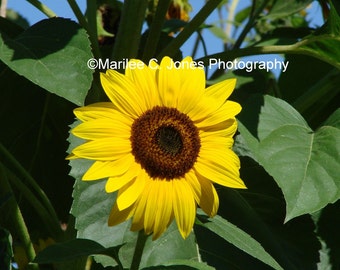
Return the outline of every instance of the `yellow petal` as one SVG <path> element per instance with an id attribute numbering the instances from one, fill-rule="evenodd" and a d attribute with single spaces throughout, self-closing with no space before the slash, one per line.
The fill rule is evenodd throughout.
<path id="1" fill-rule="evenodd" d="M 89 140 L 101 139 L 102 138 L 118 137 L 122 138 L 129 139 L 130 135 L 131 125 L 128 125 L 122 121 L 115 119 L 116 120 L 105 118 L 97 119 L 85 122 L 75 127 L 71 132 L 77 137 Z"/>
<path id="2" fill-rule="evenodd" d="M 137 87 L 139 89 L 147 108 L 150 109 L 155 106 L 160 105 L 160 100 L 156 80 L 156 76 L 152 69 L 145 65 L 142 61 L 138 60 L 130 60 L 129 63 L 132 62 L 136 65 L 136 68 L 130 68 L 130 64 L 125 71 L 125 75 L 132 80 Z"/>
<path id="3" fill-rule="evenodd" d="M 196 107 L 200 100 L 204 94 L 205 86 L 205 76 L 204 69 L 200 68 L 194 67 L 191 57 L 187 57 L 181 61 L 181 65 L 179 69 L 180 75 L 180 88 L 178 92 L 178 97 L 177 108 L 183 113 L 187 114 Z"/>
<path id="4" fill-rule="evenodd" d="M 180 79 L 178 70 L 174 67 L 174 63 L 172 59 L 168 57 L 164 57 L 161 62 L 158 74 L 158 85 L 160 96 L 161 101 L 164 106 L 168 107 L 172 107 L 177 108 L 177 103 L 178 93 L 180 90 Z"/>
<path id="5" fill-rule="evenodd" d="M 196 213 L 196 208 L 194 196 L 192 191 L 188 183 L 183 179 L 175 180 L 171 181 L 173 184 L 173 204 L 174 214 L 179 231 L 181 235 L 184 239 L 189 235 L 193 227 L 194 222 Z"/>
<path id="6" fill-rule="evenodd" d="M 195 200 L 200 207 L 205 211 L 207 215 L 212 216 L 216 215 L 218 209 L 219 203 L 219 199 L 215 189 L 211 182 L 207 179 L 201 176 L 200 175 L 198 179 L 196 175 L 193 171 L 189 171 L 185 176 L 190 186 L 191 187 L 195 197 Z"/>
<path id="7" fill-rule="evenodd" d="M 127 169 L 124 165 L 124 170 L 121 168 L 116 168 L 116 172 L 123 172 L 120 174 L 115 176 L 109 177 L 109 178 L 106 183 L 105 190 L 109 193 L 114 192 L 126 185 L 136 177 L 139 175 L 141 169 L 139 164 L 137 164 L 133 161 Z"/>
<path id="8" fill-rule="evenodd" d="M 221 106 L 227 99 L 230 96 L 234 89 L 236 84 L 236 79 L 228 79 L 215 84 L 209 87 L 205 90 L 205 94 L 208 96 L 213 98 L 217 100 L 221 104 L 218 106 Z"/>
<path id="9" fill-rule="evenodd" d="M 233 138 L 232 137 L 212 136 L 202 136 L 200 137 L 201 141 L 201 147 L 200 151 L 206 149 L 221 149 L 219 150 L 226 149 L 230 149 L 232 146 L 234 142 Z M 202 154 L 203 153 L 199 154 L 202 155 Z"/>
<path id="10" fill-rule="evenodd" d="M 130 168 L 132 163 L 134 162 L 134 157 L 130 154 L 128 154 L 116 160 L 112 161 L 97 161 L 92 164 L 92 165 L 83 176 L 82 179 L 83 180 L 87 181 L 92 180 L 102 179 L 103 178 L 116 176 L 120 175 L 124 173 Z"/>
<path id="11" fill-rule="evenodd" d="M 185 174 L 185 178 L 188 182 L 191 188 L 194 195 L 195 201 L 199 204 L 201 200 L 202 192 L 202 190 L 201 185 L 196 176 L 196 175 L 193 170 L 190 170 L 189 172 Z"/>
<path id="12" fill-rule="evenodd" d="M 160 182 L 156 180 L 150 180 L 152 181 L 148 183 L 148 187 L 150 190 L 148 194 L 148 198 L 146 203 L 144 221 L 144 228 L 146 233 L 149 234 L 153 232 L 155 221 L 157 211 L 159 211 L 157 203 L 157 199 L 159 195 L 159 190 Z"/>
<path id="13" fill-rule="evenodd" d="M 213 137 L 211 136 L 218 137 L 233 137 L 237 129 L 237 122 L 235 118 L 232 118 L 225 121 L 212 126 L 204 127 L 199 128 L 201 138 L 206 137 Z"/>
<path id="14" fill-rule="evenodd" d="M 121 188 L 119 189 L 117 197 L 117 205 L 119 210 L 121 210 L 125 209 L 134 203 L 138 198 L 142 192 L 145 186 L 145 178 L 143 177 L 139 177 L 140 173 L 138 176 Z"/>
<path id="15" fill-rule="evenodd" d="M 135 204 L 136 206 L 135 214 L 134 214 L 131 227 L 131 230 L 136 231 L 140 230 L 144 228 L 144 221 L 146 205 L 149 198 L 150 187 L 152 179 L 148 178 L 146 174 L 144 174 L 144 177 L 146 177 L 146 182 L 145 187 Z"/>
<path id="16" fill-rule="evenodd" d="M 197 161 L 194 166 L 194 170 L 200 175 L 214 182 L 224 186 L 235 188 L 247 188 L 243 182 L 240 178 L 239 173 L 239 166 L 240 168 L 239 160 L 237 156 L 232 150 L 228 149 L 224 150 L 217 149 L 213 149 L 209 150 L 201 149 L 200 151 L 200 155 L 197 159 Z"/>
<path id="17" fill-rule="evenodd" d="M 201 199 L 199 203 L 200 208 L 209 216 L 211 217 L 216 215 L 219 205 L 219 199 L 216 191 L 212 183 L 207 179 L 203 177 L 199 177 L 199 181 L 201 186 L 201 192 L 202 194 Z"/>
<path id="18" fill-rule="evenodd" d="M 122 74 L 116 71 L 112 70 L 107 70 L 106 74 L 102 73 L 100 75 L 102 85 L 107 95 L 118 110 L 123 113 L 128 115 L 134 119 L 138 118 L 147 108 L 145 104 L 143 97 L 140 92 L 141 91 L 129 78 Z"/>
<path id="19" fill-rule="evenodd" d="M 131 218 L 134 212 L 135 206 L 133 205 L 121 211 L 118 209 L 117 204 L 118 203 L 115 203 L 112 208 L 109 216 L 108 223 L 109 226 L 114 226 L 119 224 Z"/>
<path id="20" fill-rule="evenodd" d="M 154 227 L 153 240 L 157 239 L 166 229 L 172 219 L 173 212 L 172 199 L 172 185 L 171 181 L 166 181 L 162 180 L 160 181 L 156 181 L 159 182 L 158 189 L 157 204 L 157 210 L 155 218 Z"/>
<path id="21" fill-rule="evenodd" d="M 115 160 L 131 152 L 131 145 L 130 141 L 126 139 L 116 138 L 103 138 L 105 139 L 100 139 L 92 141 L 87 142 L 73 149 L 72 153 L 79 158 L 84 158 L 88 159 L 106 161 Z"/>
<path id="22" fill-rule="evenodd" d="M 95 103 L 87 106 L 81 107 L 74 109 L 74 113 L 79 120 L 84 121 L 82 122 L 101 118 L 110 118 L 111 116 L 116 114 L 116 110 L 111 102 L 101 102 L 99 103 Z"/>
<path id="23" fill-rule="evenodd" d="M 232 101 L 226 101 L 221 107 L 200 121 L 195 121 L 195 125 L 199 128 L 202 128 L 212 126 L 223 122 L 229 119 L 233 119 L 241 110 L 241 106 L 237 103 Z"/>

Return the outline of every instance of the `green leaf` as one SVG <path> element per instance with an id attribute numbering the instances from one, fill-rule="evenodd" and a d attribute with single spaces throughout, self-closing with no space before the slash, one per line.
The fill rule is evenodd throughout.
<path id="1" fill-rule="evenodd" d="M 324 124 L 326 126 L 332 126 L 337 128 L 340 129 L 340 108 L 338 109 L 328 118 Z"/>
<path id="2" fill-rule="evenodd" d="M 287 204 L 287 211 L 286 220 L 290 220 L 294 217 L 319 210 L 329 203 L 334 202 L 340 198 L 340 183 L 338 167 L 340 163 L 340 131 L 332 127 L 323 127 L 314 133 L 307 128 L 294 125 L 285 125 L 280 128 L 275 130 L 260 143 L 259 153 L 261 162 L 264 167 L 276 180 L 283 191 Z"/>
<path id="3" fill-rule="evenodd" d="M 143 270 L 150 270 L 154 269 L 155 270 L 166 269 L 191 270 L 189 269 L 206 270 L 211 270 L 216 269 L 204 263 L 190 260 L 171 260 L 173 261 L 166 262 L 161 264 L 154 267 L 151 267 L 143 268 Z"/>
<path id="4" fill-rule="evenodd" d="M 303 54 L 310 55 L 333 65 L 338 68 L 340 68 L 340 40 L 339 36 L 340 32 L 340 18 L 337 12 L 332 4 L 331 5 L 329 16 L 327 22 L 319 29 L 313 34 L 307 37 L 303 40 L 297 43 L 298 51 L 302 52 Z"/>
<path id="5" fill-rule="evenodd" d="M 11 38 L 2 32 L 0 35 L 0 60 L 4 62 L 9 68 L 43 88 L 64 98 L 78 105 L 82 105 L 92 82 L 92 71 L 88 68 L 86 63 L 92 56 L 89 40 L 85 30 L 81 29 L 79 25 L 67 19 L 59 18 L 54 18 L 41 21 L 26 30 L 14 38 Z"/>
<path id="6" fill-rule="evenodd" d="M 214 218 L 209 218 L 207 219 L 209 222 L 198 224 L 210 230 L 215 233 L 221 237 L 225 240 L 257 259 L 274 268 L 275 269 L 283 269 L 271 256 L 271 255 L 266 252 L 259 242 L 258 242 L 248 234 L 231 223 L 219 216 L 215 216 Z"/>
<path id="7" fill-rule="evenodd" d="M 340 36 L 335 36 L 328 34 L 318 36 L 309 38 L 302 41 L 298 43 L 298 49 L 297 51 L 307 55 L 309 55 L 324 61 L 335 66 L 335 67 L 340 68 Z"/>
<path id="8" fill-rule="evenodd" d="M 11 263 L 13 255 L 12 246 L 12 238 L 9 232 L 6 230 L 0 227 L 0 255 L 1 253 L 0 260 L 0 269 L 7 270 L 13 269 L 11 267 Z"/>
<path id="9" fill-rule="evenodd" d="M 77 237 L 94 240 L 106 248 L 123 245 L 119 252 L 119 258 L 123 266 L 127 268 L 130 267 L 136 243 L 137 233 L 130 231 L 131 220 L 127 221 L 112 227 L 107 226 L 107 222 L 111 209 L 116 197 L 116 193 L 105 193 L 105 180 L 93 181 L 82 181 L 81 178 L 92 162 L 88 160 L 80 160 L 72 160 L 70 164 L 72 168 L 70 173 L 76 180 L 74 187 L 73 197 L 74 199 L 71 212 L 76 218 L 76 229 L 78 230 Z M 198 260 L 198 254 L 194 235 L 192 234 L 184 241 L 179 233 L 175 222 L 173 222 L 163 235 L 158 239 L 153 242 L 150 236 L 146 242 L 140 267 L 148 267 L 160 265 L 165 262 L 176 259 L 191 260 Z M 69 135 L 70 149 L 72 149 L 83 141 L 71 135 Z M 98 262 L 104 263 L 101 258 L 95 257 Z M 78 122 L 72 125 L 72 127 L 76 126 Z"/>
<path id="10" fill-rule="evenodd" d="M 330 10 L 326 23 L 315 33 L 318 34 L 324 34 L 322 33 L 331 34 L 335 36 L 336 36 L 340 34 L 340 18 L 339 13 L 334 6 L 332 1 L 330 1 Z"/>
<path id="11" fill-rule="evenodd" d="M 218 38 L 225 42 L 226 41 L 230 40 L 230 39 L 227 35 L 220 27 L 213 25 L 213 26 L 208 28 L 212 33 L 213 34 Z"/>
<path id="12" fill-rule="evenodd" d="M 302 0 L 298 1 L 294 0 L 279 0 L 275 1 L 269 13 L 266 17 L 266 18 L 270 18 L 272 19 L 285 17 L 295 13 L 307 7 L 313 0 Z"/>
<path id="13" fill-rule="evenodd" d="M 238 12 L 235 16 L 235 21 L 237 24 L 238 25 L 242 23 L 248 18 L 251 11 L 251 6 L 247 6 L 249 7 L 246 7 Z"/>
<path id="14" fill-rule="evenodd" d="M 338 86 L 340 82 L 340 70 L 335 68 L 328 64 L 317 59 L 301 55 L 286 55 L 286 61 L 289 61 L 289 67 L 286 72 L 281 73 L 279 80 L 279 87 L 283 99 L 288 102 L 301 113 L 308 122 L 311 127 L 319 127 L 332 112 L 337 109 L 339 105 L 338 102 L 340 91 Z M 300 66 L 304 66 L 303 70 Z"/>
<path id="15" fill-rule="evenodd" d="M 120 247 L 116 247 L 108 249 L 104 248 L 103 246 L 96 242 L 91 240 L 85 239 L 74 239 L 67 242 L 59 243 L 49 246 L 40 252 L 38 254 L 34 260 L 35 263 L 39 263 L 43 264 L 50 263 L 56 263 L 68 261 L 77 259 L 82 257 L 86 257 L 95 254 L 100 254 L 107 255 L 111 254 L 113 255 L 115 254 L 114 250 L 118 251 Z"/>
<path id="16" fill-rule="evenodd" d="M 24 31 L 24 28 L 23 28 L 15 23 L 6 18 L 0 17 L 0 33 L 7 33 L 5 34 L 12 38 L 13 38 L 18 35 Z"/>
<path id="17" fill-rule="evenodd" d="M 329 203 L 333 202 L 340 198 L 340 180 L 338 174 L 338 165 L 340 161 L 340 130 L 330 126 L 325 126 L 314 132 L 309 127 L 297 111 L 284 101 L 269 96 L 261 97 L 257 96 L 251 101 L 252 105 L 245 106 L 239 118 L 240 122 L 239 129 L 248 146 L 258 161 L 275 180 L 282 190 L 287 204 L 286 221 L 303 214 L 312 213 L 322 208 Z"/>

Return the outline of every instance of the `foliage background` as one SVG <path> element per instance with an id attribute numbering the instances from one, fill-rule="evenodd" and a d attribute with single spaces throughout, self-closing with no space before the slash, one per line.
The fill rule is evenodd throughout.
<path id="1" fill-rule="evenodd" d="M 178 60 L 183 56 L 182 45 L 193 33 L 194 41 L 192 56 L 198 60 L 207 63 L 210 58 L 232 60 L 244 56 L 252 56 L 263 60 L 263 54 L 281 54 L 289 64 L 287 71 L 277 77 L 271 72 L 256 70 L 249 73 L 244 70 L 225 71 L 220 69 L 209 73 L 208 84 L 234 76 L 239 80 L 232 98 L 242 104 L 243 110 L 239 117 L 239 133 L 236 137 L 235 150 L 241 158 L 241 175 L 249 189 L 240 191 L 217 187 L 221 202 L 217 218 L 209 219 L 198 211 L 194 233 L 185 241 L 181 239 L 174 224 L 158 241 L 147 240 L 140 263 L 142 269 L 340 269 L 339 255 L 340 139 L 339 81 L 340 53 L 340 8 L 338 2 L 319 1 L 312 3 L 319 5 L 325 21 L 323 25 L 315 28 L 306 18 L 306 10 L 312 1 L 304 0 L 253 1 L 227 19 L 237 1 L 208 1 L 195 17 L 191 17 L 186 1 L 176 1 L 183 5 L 173 13 L 168 8 L 169 1 L 156 2 L 152 1 L 107 1 L 111 6 L 108 18 L 103 15 L 103 1 L 87 1 L 86 15 L 81 14 L 76 1 L 68 0 L 67 4 L 75 14 L 78 23 L 62 17 L 54 18 L 54 13 L 44 5 L 37 6 L 48 18 L 30 27 L 23 18 L 12 12 L 7 12 L 7 18 L 0 18 L 0 124 L 0 269 L 10 269 L 12 261 L 22 269 L 129 269 L 134 256 L 137 235 L 129 231 L 128 222 L 111 228 L 106 226 L 107 216 L 115 197 L 102 192 L 104 182 L 86 183 L 79 180 L 90 164 L 86 161 L 73 161 L 69 164 L 65 161 L 66 151 L 81 142 L 68 134 L 71 125 L 75 125 L 72 111 L 75 107 L 105 99 L 97 76 L 100 70 L 91 70 L 85 65 L 90 58 L 109 58 L 113 60 L 135 57 L 148 61 L 151 57 L 160 58 L 166 54 Z M 211 32 L 220 40 L 221 50 L 216 54 L 195 54 L 195 45 L 210 47 L 202 34 Z M 211 12 L 216 10 L 222 14 L 223 20 L 210 24 L 204 23 Z M 168 21 L 163 21 L 168 10 Z M 27 1 L 34 5 L 39 1 Z"/>

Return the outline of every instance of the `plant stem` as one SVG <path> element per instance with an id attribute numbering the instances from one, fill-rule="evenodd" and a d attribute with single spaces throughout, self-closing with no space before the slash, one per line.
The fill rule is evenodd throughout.
<path id="1" fill-rule="evenodd" d="M 144 49 L 142 60 L 146 62 L 150 60 L 154 55 L 156 50 L 163 25 L 165 20 L 165 16 L 170 4 L 171 0 L 166 0 L 162 1 L 158 1 L 158 4 L 156 12 L 151 25 Z"/>
<path id="2" fill-rule="evenodd" d="M 201 25 L 216 7 L 220 4 L 221 0 L 209 0 L 205 5 L 196 15 L 184 28 L 178 36 L 171 42 L 170 42 L 168 46 L 162 50 L 160 54 L 157 56 L 158 60 L 159 60 L 165 56 L 169 56 L 172 57 L 194 32 L 198 30 L 198 29 Z"/>
<path id="3" fill-rule="evenodd" d="M 313 38 L 309 38 L 290 45 L 274 45 L 258 47 L 250 47 L 232 50 L 224 52 L 213 54 L 206 57 L 201 58 L 195 61 L 203 61 L 204 65 L 208 65 L 210 59 L 221 59 L 224 61 L 231 61 L 235 59 L 240 57 L 252 55 L 267 54 L 299 54 L 314 57 L 321 60 L 333 65 L 338 68 L 340 68 L 340 64 L 332 59 L 324 57 L 316 52 L 303 46 L 314 41 Z"/>
<path id="4" fill-rule="evenodd" d="M 254 15 L 252 11 L 250 14 L 250 17 L 247 23 L 242 31 L 240 35 L 236 41 L 233 47 L 233 49 L 237 49 L 240 48 L 241 45 L 248 33 L 254 25 L 258 17 L 268 2 L 268 0 L 265 1 L 264 0 L 260 7 L 256 10 L 255 9 L 256 1 L 253 1 L 253 10 L 255 10 Z"/>
<path id="5" fill-rule="evenodd" d="M 27 2 L 28 2 L 34 6 L 40 11 L 46 15 L 46 16 L 50 18 L 57 17 L 57 14 L 55 13 L 49 8 L 45 5 L 40 2 L 41 1 L 35 0 L 27 0 Z"/>
<path id="6" fill-rule="evenodd" d="M 133 58 L 137 56 L 139 45 L 142 27 L 145 18 L 145 14 L 148 2 L 148 0 L 125 0 L 124 2 L 120 24 L 112 54 L 112 59 L 118 61 L 125 59 Z"/>
<path id="7" fill-rule="evenodd" d="M 7 5 L 7 0 L 1 0 L 0 3 L 1 3 L 0 6 L 0 16 L 5 18 L 6 17 Z"/>
<path id="8" fill-rule="evenodd" d="M 43 110 L 41 117 L 39 130 L 36 142 L 36 146 L 33 154 L 31 160 L 30 165 L 28 171 L 31 172 L 33 168 L 40 150 L 41 142 L 44 129 L 45 122 L 47 117 L 49 105 L 50 103 L 50 98 L 52 94 L 51 93 L 46 91 L 45 96 L 45 98 Z"/>
<path id="9" fill-rule="evenodd" d="M 36 256 L 34 248 L 31 240 L 25 223 L 19 207 L 16 201 L 12 190 L 9 184 L 8 179 L 4 165 L 0 162 L 0 170 L 1 174 L 0 181 L 0 189 L 3 194 L 10 194 L 11 198 L 7 202 L 8 205 L 6 210 L 10 215 L 12 227 L 15 233 L 21 241 L 26 253 L 29 262 L 32 262 Z M 28 269 L 37 270 L 39 269 L 39 265 L 31 263 L 33 264 L 29 264 Z"/>
<path id="10" fill-rule="evenodd" d="M 214 54 L 199 59 L 196 61 L 203 61 L 205 65 L 208 65 L 210 59 L 214 58 L 215 59 L 223 59 L 223 61 L 231 61 L 239 57 L 240 57 L 259 54 L 270 54 L 291 53 L 298 53 L 297 47 L 296 44 L 292 44 L 294 45 L 275 45 L 271 46 L 255 47 L 250 47 L 232 50 Z"/>
<path id="11" fill-rule="evenodd" d="M 130 270 L 138 270 L 139 268 L 139 267 L 143 253 L 143 252 L 148 235 L 145 234 L 143 230 L 140 230 L 138 233 L 135 250 L 133 256 L 132 262 L 131 265 Z"/>
<path id="12" fill-rule="evenodd" d="M 94 26 L 90 26 L 86 19 L 75 0 L 67 0 L 68 3 L 77 19 L 79 23 L 86 31 L 88 33 L 92 48 L 92 51 L 95 58 L 100 58 L 101 54 L 99 48 L 96 31 L 93 30 L 94 27 L 96 27 L 96 24 Z M 96 23 L 96 20 L 95 21 L 94 23 Z"/>
<path id="13" fill-rule="evenodd" d="M 322 100 L 327 100 L 327 97 L 331 99 L 335 97 L 339 91 L 335 90 L 336 86 L 340 84 L 339 69 L 333 69 L 307 91 L 293 102 L 292 104 L 299 112 L 303 114 L 313 106 L 317 101 Z M 311 114 L 316 112 L 318 110 L 314 110 Z M 320 106 L 320 110 L 325 109 Z M 324 104 L 328 104 L 326 101 Z M 309 114 L 308 117 L 312 117 Z"/>
<path id="14" fill-rule="evenodd" d="M 36 197 L 32 192 L 23 182 L 18 179 L 14 173 L 10 172 L 9 179 L 9 181 L 15 188 L 19 190 L 22 195 L 26 198 L 29 203 L 33 207 L 35 211 L 40 217 L 42 221 L 45 225 L 48 231 L 55 240 L 62 231 L 59 222 L 53 219 L 49 213 L 43 205 Z"/>
<path id="15" fill-rule="evenodd" d="M 232 27 L 234 23 L 235 18 L 235 14 L 237 6 L 239 2 L 239 0 L 233 0 L 230 5 L 229 7 L 227 20 L 226 24 L 225 33 L 227 37 L 227 38 L 231 39 L 232 35 Z"/>
<path id="16" fill-rule="evenodd" d="M 98 42 L 97 23 L 97 1 L 89 0 L 87 0 L 87 23 L 88 21 L 87 28 L 88 33 L 90 36 L 91 44 L 93 49 L 94 55 L 96 58 L 100 58 L 101 55 Z"/>
<path id="17" fill-rule="evenodd" d="M 25 169 L 15 158 L 0 142 L 0 153 L 3 158 L 3 160 L 8 162 L 8 163 L 13 169 L 13 171 L 17 172 L 22 178 L 27 180 L 28 182 L 32 187 L 34 191 L 38 194 L 41 199 L 43 204 L 46 208 L 53 219 L 58 222 L 58 218 L 56 213 L 50 201 L 44 191 L 43 191 L 32 177 Z"/>

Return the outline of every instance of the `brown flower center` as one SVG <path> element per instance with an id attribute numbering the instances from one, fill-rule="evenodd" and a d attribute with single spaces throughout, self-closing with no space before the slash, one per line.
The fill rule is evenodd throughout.
<path id="1" fill-rule="evenodd" d="M 162 107 L 157 106 L 152 109 L 147 111 L 134 121 L 131 130 L 131 139 L 132 152 L 135 157 L 136 162 L 140 164 L 152 178 L 159 178 L 169 180 L 182 177 L 192 168 L 198 156 L 200 148 L 200 140 L 198 130 L 190 118 L 186 115 L 174 108 Z"/>

